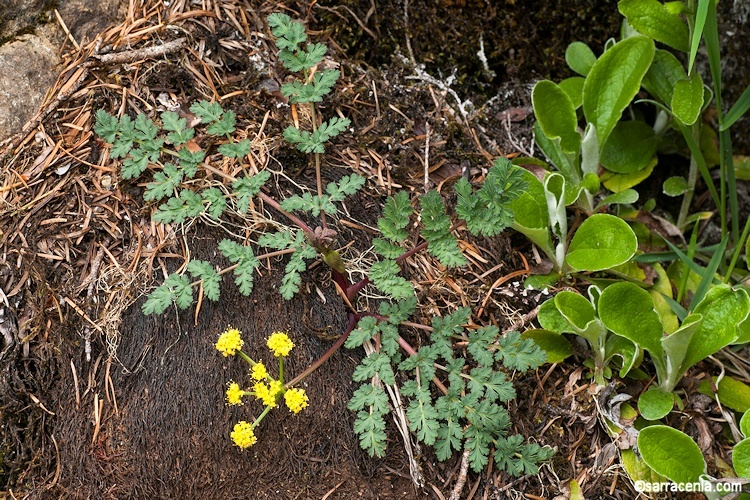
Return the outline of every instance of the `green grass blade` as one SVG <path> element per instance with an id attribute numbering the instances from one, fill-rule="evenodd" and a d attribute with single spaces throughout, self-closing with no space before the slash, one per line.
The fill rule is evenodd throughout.
<path id="1" fill-rule="evenodd" d="M 734 124 L 750 107 L 750 84 L 725 116 L 722 124 L 720 128 L 722 132 L 726 130 Z"/>
<path id="2" fill-rule="evenodd" d="M 668 304 L 673 312 L 678 318 L 682 322 L 687 316 L 687 310 L 675 300 L 668 296 L 663 294 L 661 294 L 664 299 Z"/>
<path id="3" fill-rule="evenodd" d="M 714 276 L 724 258 L 724 254 L 728 241 L 728 234 L 722 240 L 719 246 L 719 250 L 715 252 L 706 268 L 703 272 L 701 281 L 697 288 L 689 306 L 689 310 L 693 310 L 702 300 L 705 296 L 714 279 Z"/>
<path id="4" fill-rule="evenodd" d="M 692 73 L 692 70 L 697 52 L 704 29 L 708 11 L 709 4 L 711 0 L 699 0 L 698 8 L 697 9 L 690 47 L 689 56 L 688 74 Z"/>
<path id="5" fill-rule="evenodd" d="M 728 283 L 737 261 L 744 246 L 748 233 L 750 229 L 750 218 L 748 218 L 740 238 L 735 247 L 731 261 L 725 275 L 724 283 Z"/>

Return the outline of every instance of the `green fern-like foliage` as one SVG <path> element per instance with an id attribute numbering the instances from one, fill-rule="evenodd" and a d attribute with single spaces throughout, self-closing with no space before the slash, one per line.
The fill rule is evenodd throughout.
<path id="1" fill-rule="evenodd" d="M 299 291 L 299 287 L 301 283 L 301 273 L 305 271 L 307 267 L 306 259 L 311 259 L 317 256 L 316 250 L 308 244 L 302 232 L 298 231 L 291 232 L 287 231 L 282 231 L 275 233 L 267 233 L 262 235 L 258 240 L 258 246 L 280 250 L 293 249 L 294 251 L 289 260 L 285 268 L 281 286 L 279 291 L 284 298 L 289 300 Z"/>
<path id="2" fill-rule="evenodd" d="M 436 191 L 430 191 L 419 199 L 422 207 L 421 216 L 423 226 L 421 234 L 429 243 L 428 248 L 429 253 L 435 257 L 444 265 L 448 267 L 456 267 L 466 263 L 466 258 L 462 255 L 455 237 L 450 233 L 451 221 L 445 210 L 441 195 Z"/>
<path id="3" fill-rule="evenodd" d="M 221 253 L 234 264 L 237 266 L 234 271 L 235 282 L 241 294 L 248 296 L 251 294 L 254 282 L 253 281 L 254 273 L 260 263 L 255 256 L 251 247 L 241 245 L 229 239 L 224 239 L 219 243 L 218 248 Z"/>
<path id="4" fill-rule="evenodd" d="M 315 217 L 319 216 L 322 211 L 333 216 L 337 213 L 337 209 L 334 203 L 342 201 L 348 196 L 354 194 L 364 185 L 365 179 L 357 174 L 351 174 L 342 178 L 338 183 L 332 182 L 327 185 L 326 189 L 326 193 L 321 196 L 313 195 L 307 192 L 302 195 L 293 195 L 283 200 L 281 204 L 282 208 L 289 211 L 302 211 L 311 213 Z"/>
<path id="5" fill-rule="evenodd" d="M 447 460 L 456 452 L 469 451 L 469 465 L 478 472 L 487 466 L 492 449 L 497 466 L 514 476 L 537 473 L 539 463 L 551 457 L 552 449 L 525 443 L 521 435 L 510 435 L 512 422 L 504 404 L 516 398 L 516 392 L 504 370 L 526 371 L 540 366 L 546 359 L 545 353 L 531 341 L 523 339 L 515 331 L 503 335 L 495 325 L 465 331 L 464 325 L 470 320 L 470 308 L 463 307 L 444 317 L 433 319 L 429 342 L 422 345 L 416 353 L 402 359 L 398 351 L 398 325 L 414 311 L 416 300 L 412 297 L 405 301 L 381 305 L 379 319 L 365 316 L 351 333 L 345 344 L 350 349 L 377 337 L 381 342 L 381 349 L 367 357 L 355 371 L 355 380 L 366 383 L 355 392 L 349 408 L 358 412 L 355 427 L 362 447 L 372 456 L 383 456 L 386 450 L 385 418 L 387 414 L 385 394 L 373 381 L 378 379 L 389 385 L 400 383 L 399 390 L 406 401 L 406 414 L 410 429 L 421 443 L 434 447 L 438 460 Z M 431 386 L 434 377 L 440 378 L 447 387 L 447 394 L 436 395 Z M 453 343 L 467 340 L 466 357 L 461 356 Z M 408 379 L 401 383 L 393 374 L 397 371 Z"/>
<path id="6" fill-rule="evenodd" d="M 481 187 L 474 193 L 470 183 L 464 178 L 460 179 L 455 187 L 458 198 L 455 212 L 465 221 L 470 232 L 475 235 L 494 236 L 500 233 L 513 223 L 513 213 L 509 206 L 527 187 L 519 171 L 515 169 L 507 158 L 498 158 L 494 163 Z"/>

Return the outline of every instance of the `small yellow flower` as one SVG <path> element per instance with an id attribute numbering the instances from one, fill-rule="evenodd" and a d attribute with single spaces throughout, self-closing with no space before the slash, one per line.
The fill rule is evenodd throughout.
<path id="1" fill-rule="evenodd" d="M 265 366 L 261 361 L 252 366 L 251 371 L 251 377 L 253 380 L 260 381 L 264 380 L 268 377 L 268 373 Z"/>
<path id="2" fill-rule="evenodd" d="M 226 357 L 234 355 L 237 351 L 241 349 L 244 344 L 244 342 L 241 337 L 241 332 L 235 328 L 229 328 L 221 334 L 215 346 L 217 350 L 221 352 Z"/>
<path id="3" fill-rule="evenodd" d="M 294 414 L 298 413 L 304 408 L 308 407 L 308 397 L 303 389 L 292 388 L 286 391 L 284 396 L 286 405 Z"/>
<path id="4" fill-rule="evenodd" d="M 276 399 L 279 393 L 283 389 L 283 385 L 277 380 L 273 380 L 268 384 L 261 382 L 255 384 L 253 389 L 257 398 L 263 402 L 263 404 L 272 408 L 277 406 Z"/>
<path id="5" fill-rule="evenodd" d="M 226 392 L 226 398 L 229 405 L 243 405 L 242 398 L 247 393 L 243 390 L 242 390 L 238 384 L 234 382 L 231 382 Z"/>
<path id="6" fill-rule="evenodd" d="M 234 427 L 230 435 L 235 444 L 239 447 L 245 449 L 250 447 L 257 442 L 257 438 L 254 433 L 252 425 L 245 421 L 239 421 Z"/>
<path id="7" fill-rule="evenodd" d="M 280 332 L 275 332 L 268 338 L 267 345 L 276 357 L 288 356 L 291 349 L 295 346 L 286 333 Z"/>

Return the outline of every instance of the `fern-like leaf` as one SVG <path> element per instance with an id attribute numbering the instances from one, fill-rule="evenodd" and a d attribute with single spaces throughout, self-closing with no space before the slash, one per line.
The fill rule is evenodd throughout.
<path id="1" fill-rule="evenodd" d="M 190 218 L 194 218 L 199 216 L 204 212 L 203 198 L 198 194 L 188 189 L 183 189 L 180 193 L 179 197 L 170 198 L 165 204 L 160 205 L 158 210 L 153 214 L 152 219 L 156 222 L 167 224 L 168 223 L 181 223 Z"/>
<path id="2" fill-rule="evenodd" d="M 496 360 L 500 362 L 509 369 L 524 372 L 530 369 L 536 369 L 547 361 L 547 357 L 546 352 L 542 349 L 531 339 L 526 339 L 522 338 L 520 333 L 513 331 L 500 338 L 498 344 L 498 349 L 495 354 Z"/>
<path id="3" fill-rule="evenodd" d="M 194 278 L 202 279 L 203 294 L 210 300 L 215 301 L 219 300 L 221 277 L 216 271 L 211 263 L 209 262 L 198 260 L 192 260 L 188 263 L 187 270 Z"/>
<path id="4" fill-rule="evenodd" d="M 281 13 L 272 13 L 267 19 L 273 35 L 277 38 L 276 43 L 277 47 L 283 51 L 296 51 L 299 44 L 304 42 L 308 39 L 303 24 L 292 20 L 287 14 Z"/>
<path id="5" fill-rule="evenodd" d="M 251 200 L 260 190 L 263 185 L 270 177 L 270 173 L 265 170 L 249 177 L 243 177 L 239 178 L 232 183 L 232 188 L 237 198 L 238 211 L 243 214 L 247 212 Z"/>
<path id="6" fill-rule="evenodd" d="M 401 299 L 413 296 L 414 292 L 413 286 L 409 281 L 402 277 L 397 275 L 400 269 L 397 263 L 393 260 L 386 260 L 374 263 L 370 269 L 369 277 L 373 284 L 382 292 L 396 299 Z"/>
<path id="7" fill-rule="evenodd" d="M 174 273 L 169 276 L 162 285 L 158 286 L 148 297 L 146 301 L 142 306 L 142 310 L 145 315 L 155 314 L 162 314 L 174 301 L 180 309 L 187 309 L 192 303 L 193 299 L 192 290 L 189 279 L 185 276 Z"/>
<path id="8" fill-rule="evenodd" d="M 174 195 L 176 190 L 183 178 L 183 172 L 171 163 L 166 163 L 161 172 L 156 172 L 152 181 L 146 185 L 146 190 L 143 196 L 146 201 L 156 201 L 160 200 L 166 196 Z"/>
<path id="9" fill-rule="evenodd" d="M 423 226 L 422 235 L 429 244 L 428 249 L 429 253 L 438 259 L 445 267 L 456 267 L 466 263 L 466 259 L 461 253 L 456 239 L 450 232 L 451 222 L 445 211 L 442 198 L 437 191 L 432 190 L 421 197 L 420 201 L 422 209 L 421 216 Z"/>
<path id="10" fill-rule="evenodd" d="M 210 217 L 215 220 L 218 220 L 226 209 L 227 203 L 223 192 L 219 188 L 213 187 L 203 191 L 201 194 L 204 202 L 208 204 L 206 210 Z"/>
<path id="11" fill-rule="evenodd" d="M 409 218 L 413 211 L 407 191 L 399 191 L 395 195 L 388 197 L 385 203 L 382 216 L 378 220 L 378 226 L 384 237 L 395 243 L 403 242 L 408 237 L 408 233 L 405 229 L 409 223 Z"/>
<path id="12" fill-rule="evenodd" d="M 250 246 L 244 246 L 228 239 L 224 239 L 219 243 L 218 248 L 221 253 L 229 260 L 238 266 L 234 269 L 235 282 L 241 294 L 249 296 L 253 288 L 253 275 L 260 263 L 255 256 Z"/>

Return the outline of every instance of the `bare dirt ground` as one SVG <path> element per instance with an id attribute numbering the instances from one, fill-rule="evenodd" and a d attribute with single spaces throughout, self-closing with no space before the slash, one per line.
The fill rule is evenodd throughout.
<path id="1" fill-rule="evenodd" d="M 212 261 L 223 230 L 205 225 L 168 228 L 151 222 L 152 207 L 142 202 L 143 183 L 122 181 L 104 143 L 92 133 L 95 112 L 154 113 L 163 94 L 187 107 L 199 99 L 217 100 L 237 113 L 240 132 L 253 141 L 252 168 L 269 168 L 286 173 L 270 188 L 278 194 L 316 183 L 309 159 L 284 143 L 280 133 L 291 119 L 277 91 L 286 76 L 277 60 L 265 18 L 280 9 L 305 22 L 312 37 L 325 43 L 343 75 L 324 112 L 350 117 L 354 131 L 341 136 L 325 160 L 327 181 L 354 171 L 369 178 L 365 189 L 349 202 L 337 226 L 345 260 L 355 261 L 368 250 L 384 197 L 398 189 L 422 190 L 426 155 L 431 185 L 448 195 L 450 185 L 464 172 L 476 179 L 497 155 L 533 154 L 529 90 L 536 78 L 567 76 L 563 50 L 574 39 L 599 47 L 620 28 L 615 1 L 601 1 L 593 11 L 585 0 L 545 2 L 422 1 L 268 2 L 252 0 L 207 0 L 198 5 L 180 0 L 168 3 L 132 0 L 120 20 L 77 49 L 66 40 L 61 47 L 62 72 L 36 117 L 0 148 L 0 288 L 3 294 L 0 321 L 0 491 L 12 498 L 448 498 L 460 472 L 458 457 L 439 464 L 427 449 L 418 457 L 427 485 L 414 487 L 396 428 L 390 428 L 388 457 L 374 460 L 360 450 L 346 405 L 353 391 L 351 373 L 362 352 L 341 350 L 306 381 L 312 407 L 296 417 L 278 411 L 264 420 L 257 445 L 243 453 L 227 438 L 234 421 L 247 416 L 248 408 L 227 408 L 223 398 L 226 381 L 242 377 L 242 366 L 217 354 L 212 344 L 227 324 L 241 328 L 249 345 L 258 344 L 273 330 L 291 330 L 298 344 L 288 369 L 299 372 L 323 354 L 346 325 L 345 307 L 321 264 L 304 273 L 302 294 L 286 302 L 277 293 L 284 259 L 264 263 L 252 297 L 243 297 L 225 280 L 221 301 L 183 312 L 145 318 L 140 311 L 144 292 L 190 256 Z M 470 474 L 461 498 L 565 498 L 570 479 L 579 481 L 587 498 L 634 498 L 636 494 L 618 466 L 617 448 L 599 426 L 584 371 L 575 360 L 514 379 L 519 398 L 509 406 L 516 431 L 558 451 L 538 476 L 514 479 L 489 467 L 481 475 Z M 415 257 L 404 272 L 416 282 L 422 309 L 415 322 L 462 304 L 483 306 L 473 321 L 508 329 L 525 327 L 542 297 L 523 294 L 517 282 L 536 264 L 530 243 L 510 232 L 493 239 L 467 239 L 474 256 L 469 266 L 445 275 L 428 257 Z M 138 50 L 184 39 L 175 49 L 156 57 L 142 57 Z M 125 53 L 122 61 L 108 62 L 103 54 Z M 710 442 L 716 456 L 727 455 L 718 441 Z M 695 412 L 696 420 L 711 417 L 711 408 Z M 418 344 L 419 330 L 403 332 Z"/>

